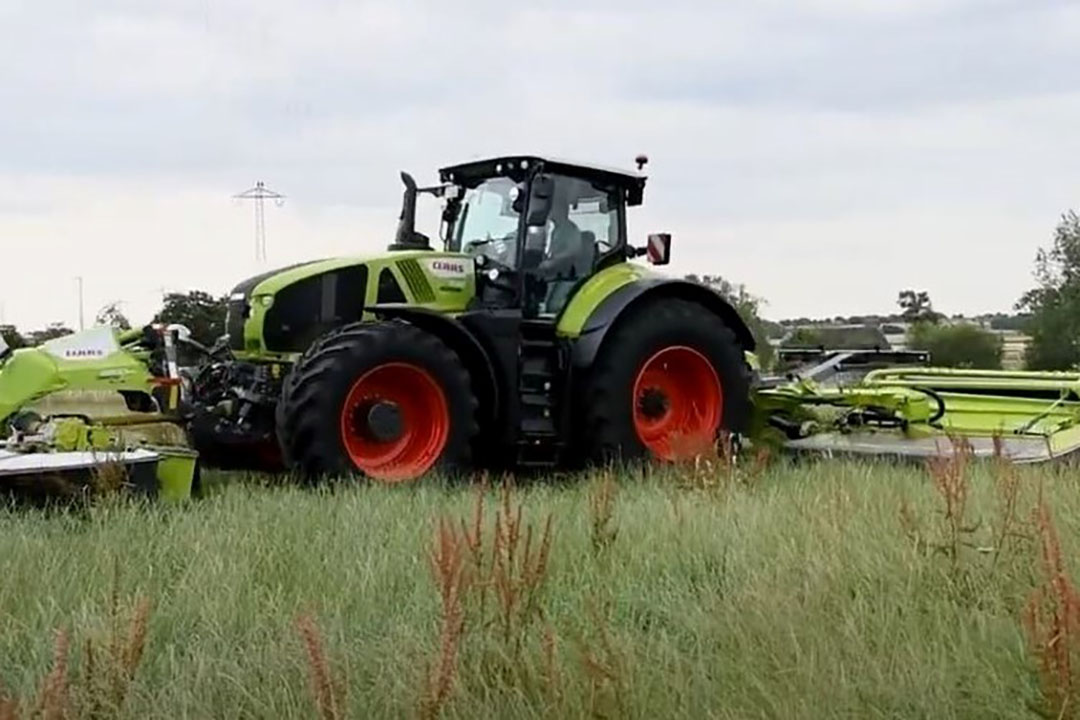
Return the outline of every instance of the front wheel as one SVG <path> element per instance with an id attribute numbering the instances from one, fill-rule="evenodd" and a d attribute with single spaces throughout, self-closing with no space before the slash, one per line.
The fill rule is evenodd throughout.
<path id="1" fill-rule="evenodd" d="M 661 299 L 641 307 L 611 330 L 590 373 L 586 395 L 587 455 L 594 461 L 657 459 L 670 462 L 714 448 L 721 429 L 739 433 L 745 429 L 750 413 L 749 380 L 744 353 L 730 328 L 717 315 L 697 303 L 676 299 Z"/>
<path id="2" fill-rule="evenodd" d="M 362 475 L 385 482 L 403 482 L 417 479 L 432 470 L 455 472 L 469 467 L 471 442 L 477 431 L 476 402 L 468 373 L 456 354 L 434 335 L 403 322 L 360 323 L 337 330 L 300 359 L 284 389 L 279 416 L 279 434 L 286 456 L 303 477 Z"/>

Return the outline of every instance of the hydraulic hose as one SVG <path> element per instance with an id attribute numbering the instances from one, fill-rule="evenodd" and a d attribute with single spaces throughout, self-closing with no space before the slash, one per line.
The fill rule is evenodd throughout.
<path id="1" fill-rule="evenodd" d="M 946 407 L 944 399 L 940 394 L 933 390 L 928 388 L 916 386 L 911 386 L 911 389 L 922 393 L 934 400 L 937 405 L 937 409 L 927 421 L 927 424 L 940 429 L 938 422 L 944 415 L 946 411 Z"/>

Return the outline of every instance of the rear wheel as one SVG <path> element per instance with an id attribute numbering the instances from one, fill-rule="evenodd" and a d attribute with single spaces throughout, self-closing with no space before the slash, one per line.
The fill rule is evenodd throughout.
<path id="1" fill-rule="evenodd" d="M 713 447 L 720 431 L 742 432 L 749 419 L 749 378 L 743 351 L 730 328 L 717 315 L 696 303 L 675 299 L 653 301 L 619 322 L 606 340 L 591 371 L 586 394 L 587 454 L 593 461 L 656 459 L 672 461 Z"/>
<path id="2" fill-rule="evenodd" d="M 285 385 L 278 415 L 279 435 L 287 459 L 304 477 L 362 475 L 386 482 L 411 481 L 433 470 L 454 472 L 469 467 L 471 442 L 477 431 L 476 402 L 469 376 L 456 354 L 436 337 L 407 323 L 362 323 L 344 327 L 318 343 L 297 363 Z"/>

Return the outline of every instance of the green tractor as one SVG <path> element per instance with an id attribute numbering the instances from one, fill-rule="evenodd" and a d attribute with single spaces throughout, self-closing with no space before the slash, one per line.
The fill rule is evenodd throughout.
<path id="1" fill-rule="evenodd" d="M 643 202 L 645 157 L 639 157 L 637 173 L 531 156 L 507 156 L 444 167 L 438 185 L 420 188 L 407 173 L 399 227 L 387 253 L 373 258 L 318 260 L 260 275 L 237 285 L 229 299 L 227 347 L 191 379 L 196 410 L 190 424 L 190 438 L 207 462 L 219 465 L 286 465 L 309 477 L 360 474 L 385 481 L 408 481 L 434 470 L 453 472 L 477 468 L 568 467 L 592 461 L 675 458 L 682 443 L 727 430 L 740 433 L 749 423 L 752 334 L 731 305 L 706 287 L 654 273 L 635 258 L 660 266 L 669 262 L 670 235 L 654 234 L 639 248 L 628 241 L 627 210 Z M 423 194 L 443 200 L 440 249 L 415 228 L 417 198 Z"/>
<path id="2" fill-rule="evenodd" d="M 762 377 L 755 369 L 755 338 L 725 298 L 699 284 L 662 276 L 635 259 L 662 266 L 670 260 L 670 235 L 650 234 L 642 247 L 629 244 L 626 212 L 643 201 L 645 157 L 634 173 L 529 156 L 509 156 L 445 167 L 436 186 L 420 188 L 407 173 L 399 227 L 387 253 L 370 258 L 313 261 L 263 274 L 239 284 L 230 295 L 226 334 L 213 348 L 201 347 L 181 326 L 152 326 L 124 333 L 101 327 L 12 353 L 0 342 L 0 484 L 37 473 L 93 473 L 102 454 L 129 469 L 135 484 L 169 497 L 185 497 L 198 488 L 198 466 L 182 449 L 130 443 L 117 427 L 163 421 L 182 426 L 202 462 L 213 466 L 292 470 L 304 478 L 364 476 L 386 482 L 409 482 L 433 470 L 453 474 L 475 469 L 570 468 L 603 461 L 676 460 L 710 449 L 723 431 L 737 440 L 779 446 L 789 453 L 922 459 L 967 446 L 979 457 L 1001 453 L 1017 462 L 1042 462 L 1075 456 L 1080 447 L 1080 372 L 1047 373 L 935 369 L 925 353 L 884 350 L 786 349 L 784 373 Z M 70 389 L 118 391 L 132 417 L 37 416 L 31 409 L 44 395 Z M 442 200 L 441 250 L 414 227 L 419 196 Z"/>

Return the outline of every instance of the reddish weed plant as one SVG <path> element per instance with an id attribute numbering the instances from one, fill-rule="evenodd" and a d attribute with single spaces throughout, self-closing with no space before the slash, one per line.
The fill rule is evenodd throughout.
<path id="1" fill-rule="evenodd" d="M 58 630 L 55 637 L 52 667 L 44 679 L 36 700 L 32 716 L 44 720 L 59 720 L 67 717 L 70 713 L 68 677 L 69 649 L 70 639 L 66 630 Z"/>
<path id="2" fill-rule="evenodd" d="M 129 620 L 124 624 L 120 618 L 120 603 L 114 592 L 111 602 L 110 614 L 111 620 L 107 634 L 103 638 L 91 636 L 86 639 L 81 684 L 84 704 L 90 717 L 99 717 L 116 714 L 125 703 L 145 650 L 151 606 L 147 597 L 136 600 Z"/>
<path id="3" fill-rule="evenodd" d="M 499 605 L 500 622 L 505 642 L 520 645 L 520 633 L 532 620 L 540 617 L 540 596 L 547 574 L 551 545 L 552 515 L 548 513 L 540 532 L 535 533 L 532 524 L 522 524 L 522 505 L 512 506 L 510 483 L 504 483 L 494 525 L 491 573 L 487 581 L 494 589 Z"/>
<path id="4" fill-rule="evenodd" d="M 1005 454 L 1000 433 L 993 436 L 994 448 L 993 468 L 997 501 L 997 520 L 993 537 L 993 567 L 997 567 L 1003 557 L 1020 542 L 1029 542 L 1032 538 L 1019 515 L 1019 508 L 1022 486 L 1021 477 L 1015 465 Z"/>
<path id="5" fill-rule="evenodd" d="M 317 709 L 318 715 L 323 720 L 340 720 L 347 716 L 347 705 L 346 684 L 343 677 L 334 673 L 318 626 L 313 616 L 309 614 L 302 614 L 294 621 L 304 647 L 308 667 L 311 693 Z"/>
<path id="6" fill-rule="evenodd" d="M 541 678 L 546 699 L 551 706 L 560 706 L 562 699 L 561 691 L 562 683 L 561 675 L 557 658 L 557 637 L 555 629 L 548 623 L 545 627 L 541 642 Z"/>
<path id="7" fill-rule="evenodd" d="M 756 448 L 748 461 L 736 437 L 726 430 L 722 430 L 715 439 L 711 433 L 688 435 L 677 435 L 671 439 L 671 449 L 679 484 L 688 489 L 699 490 L 721 495 L 738 486 L 749 487 L 756 483 L 768 467 L 771 457 L 768 448 L 763 446 Z"/>
<path id="8" fill-rule="evenodd" d="M 424 687 L 420 697 L 419 716 L 425 719 L 437 717 L 450 698 L 456 675 L 461 641 L 465 626 L 463 595 L 467 584 L 472 579 L 465 563 L 465 548 L 469 546 L 468 533 L 464 530 L 459 534 L 447 519 L 439 518 L 433 544 L 428 559 L 433 578 L 440 597 L 440 629 L 436 661 L 427 668 Z M 478 496 L 478 502 L 482 502 L 482 496 Z"/>
<path id="9" fill-rule="evenodd" d="M 961 548 L 972 545 L 971 536 L 978 528 L 978 523 L 970 524 L 967 518 L 967 503 L 971 489 L 969 467 L 974 452 L 968 439 L 950 436 L 950 451 L 938 454 L 927 461 L 927 470 L 942 502 L 942 512 L 943 538 L 932 546 L 937 550 L 944 553 L 951 559 L 954 570 L 959 568 Z"/>
<path id="10" fill-rule="evenodd" d="M 995 518 L 981 545 L 974 541 L 982 523 L 969 518 L 968 503 L 972 488 L 971 471 L 974 454 L 970 441 L 951 436 L 949 449 L 927 460 L 926 468 L 941 503 L 941 530 L 937 537 L 928 539 L 916 513 L 906 498 L 902 500 L 898 511 L 901 528 L 918 550 L 930 550 L 944 554 L 952 560 L 954 570 L 958 569 L 963 548 L 973 548 L 991 557 L 990 570 L 997 568 L 1005 556 L 1014 551 L 1019 543 L 1032 541 L 1032 532 L 1020 514 L 1023 485 L 1021 473 L 1004 452 L 1001 436 L 993 437 L 994 451 L 991 467 L 996 498 Z"/>
<path id="11" fill-rule="evenodd" d="M 41 682 L 33 703 L 25 708 L 28 717 L 44 720 L 60 720 L 78 717 L 96 718 L 116 716 L 122 708 L 141 662 L 146 644 L 151 607 L 148 599 L 138 599 L 127 623 L 120 621 L 119 603 L 115 589 L 111 597 L 109 632 L 103 640 L 91 635 L 85 640 L 81 672 L 73 677 L 71 670 L 71 634 L 65 629 L 57 630 L 53 645 L 53 657 L 50 669 Z M 19 698 L 0 692 L 0 720 L 19 720 L 25 707 Z"/>
<path id="12" fill-rule="evenodd" d="M 1043 583 L 1032 592 L 1024 613 L 1023 622 L 1031 651 L 1037 663 L 1043 707 L 1039 710 L 1048 717 L 1073 718 L 1080 716 L 1077 707 L 1080 684 L 1080 593 L 1066 571 L 1063 559 L 1061 545 L 1051 512 L 1040 491 L 1040 496 L 1035 512 L 1035 523 L 1041 550 L 1040 554 Z"/>
<path id="13" fill-rule="evenodd" d="M 513 502 L 512 484 L 507 479 L 502 486 L 491 525 L 486 521 L 485 486 L 478 486 L 472 516 L 456 523 L 445 517 L 437 519 L 428 560 L 440 601 L 440 632 L 436 660 L 428 666 L 420 702 L 420 716 L 426 718 L 437 717 L 452 695 L 466 637 L 490 632 L 499 639 L 511 661 L 520 660 L 529 628 L 544 617 L 541 597 L 547 574 L 552 541 L 552 514 L 547 516 L 539 530 L 525 521 L 522 504 Z M 555 633 L 548 625 L 541 640 L 541 673 L 546 687 L 553 688 L 558 676 L 554 669 Z"/>
<path id="14" fill-rule="evenodd" d="M 584 677 L 588 680 L 588 695 L 587 700 L 590 716 L 596 718 L 613 718 L 626 716 L 625 687 L 626 670 L 622 655 L 617 652 L 608 630 L 606 622 L 595 605 L 590 605 L 589 612 L 592 627 L 597 635 L 595 643 L 590 643 L 583 639 L 577 641 L 579 660 Z"/>
<path id="15" fill-rule="evenodd" d="M 601 555 L 613 544 L 619 531 L 614 522 L 614 516 L 617 487 L 614 473 L 608 468 L 593 477 L 590 488 L 588 499 L 591 532 L 590 537 L 594 554 Z"/>

